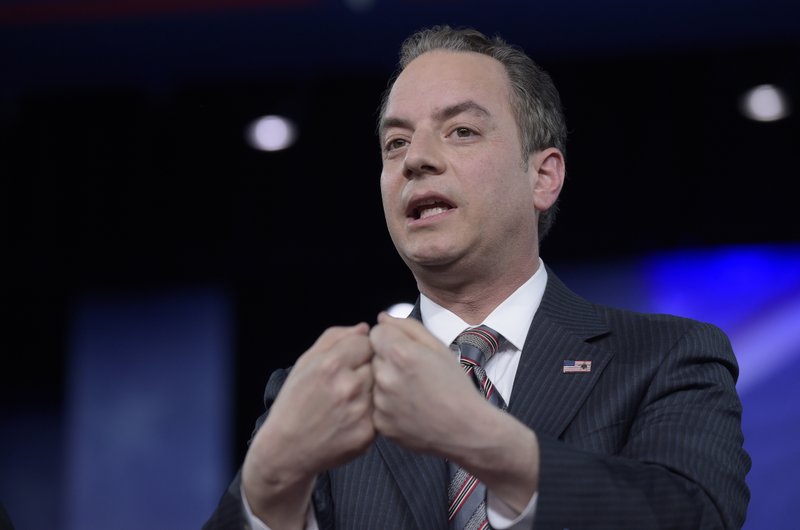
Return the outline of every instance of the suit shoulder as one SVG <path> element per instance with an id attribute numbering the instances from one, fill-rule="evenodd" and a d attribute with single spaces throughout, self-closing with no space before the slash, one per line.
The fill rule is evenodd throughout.
<path id="1" fill-rule="evenodd" d="M 693 331 L 702 333 L 725 334 L 719 327 L 711 323 L 695 319 L 672 314 L 643 312 L 598 304 L 591 304 L 597 312 L 609 325 L 611 329 L 620 328 L 647 328 L 673 330 L 678 333 Z"/>
<path id="2" fill-rule="evenodd" d="M 617 351 L 642 352 L 646 351 L 662 356 L 676 349 L 691 351 L 703 351 L 715 356 L 720 355 L 727 359 L 732 356 L 732 348 L 727 334 L 716 325 L 695 319 L 670 314 L 641 312 L 595 304 L 594 306 L 600 318 L 604 320 L 608 327 L 607 344 Z"/>

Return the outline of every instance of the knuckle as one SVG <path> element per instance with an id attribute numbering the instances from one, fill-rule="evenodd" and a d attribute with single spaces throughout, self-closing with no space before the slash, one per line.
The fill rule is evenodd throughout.
<path id="1" fill-rule="evenodd" d="M 341 377 L 339 392 L 347 400 L 353 400 L 363 393 L 363 385 L 357 377 L 351 375 L 347 377 Z"/>
<path id="2" fill-rule="evenodd" d="M 396 365 L 400 366 L 404 366 L 411 361 L 411 353 L 408 349 L 403 347 L 400 343 L 395 342 L 387 348 L 387 355 Z"/>
<path id="3" fill-rule="evenodd" d="M 372 349 L 371 348 L 369 338 L 365 335 L 349 335 L 342 340 L 342 346 L 351 351 L 360 353 L 364 353 Z"/>
<path id="4" fill-rule="evenodd" d="M 332 354 L 324 357 L 318 362 L 318 367 L 324 376 L 333 377 L 342 370 L 343 362 L 341 358 L 337 355 Z"/>
<path id="5" fill-rule="evenodd" d="M 388 399 L 383 391 L 379 391 L 374 393 L 372 403 L 373 401 L 373 407 L 374 413 L 378 413 L 383 414 L 387 411 L 388 404 L 392 401 Z"/>
<path id="6" fill-rule="evenodd" d="M 392 383 L 393 375 L 390 370 L 384 367 L 382 367 L 375 370 L 375 372 L 373 376 L 374 380 L 374 386 L 381 390 L 385 391 L 392 387 Z"/>

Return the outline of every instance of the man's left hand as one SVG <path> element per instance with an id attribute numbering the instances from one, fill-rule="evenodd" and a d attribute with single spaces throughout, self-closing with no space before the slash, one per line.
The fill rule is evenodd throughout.
<path id="1" fill-rule="evenodd" d="M 539 465 L 539 448 L 536 434 L 515 418 L 486 401 L 466 374 L 452 351 L 428 331 L 415 319 L 400 319 L 381 313 L 369 334 L 374 353 L 372 361 L 374 379 L 373 396 L 373 423 L 376 431 L 408 449 L 437 455 L 453 461 L 470 471 L 517 513 L 521 513 L 538 489 Z"/>
<path id="2" fill-rule="evenodd" d="M 370 338 L 375 354 L 372 361 L 374 374 L 373 421 L 377 431 L 409 449 L 431 453 L 450 458 L 467 449 L 460 446 L 468 439 L 476 415 L 501 413 L 482 397 L 459 363 L 456 355 L 417 320 L 396 318 L 382 312 L 378 318 L 378 324 L 371 329 Z"/>

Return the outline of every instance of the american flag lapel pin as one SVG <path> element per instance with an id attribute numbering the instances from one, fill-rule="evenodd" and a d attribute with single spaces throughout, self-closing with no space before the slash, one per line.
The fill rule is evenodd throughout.
<path id="1" fill-rule="evenodd" d="M 592 361 L 580 360 L 563 360 L 563 373 L 587 373 L 591 372 Z"/>

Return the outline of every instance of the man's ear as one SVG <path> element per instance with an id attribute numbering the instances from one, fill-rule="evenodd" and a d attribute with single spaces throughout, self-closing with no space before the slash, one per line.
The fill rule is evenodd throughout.
<path id="1" fill-rule="evenodd" d="M 556 201 L 564 184 L 565 174 L 565 162 L 563 154 L 556 148 L 551 147 L 531 154 L 529 158 L 529 171 L 534 185 L 534 207 L 539 211 L 547 211 Z"/>

